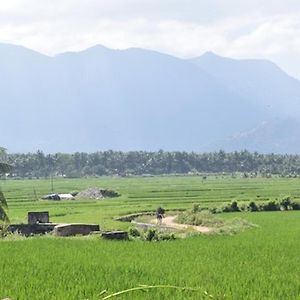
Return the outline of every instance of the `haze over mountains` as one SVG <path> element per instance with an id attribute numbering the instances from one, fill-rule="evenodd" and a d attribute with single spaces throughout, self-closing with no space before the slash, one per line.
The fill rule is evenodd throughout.
<path id="1" fill-rule="evenodd" d="M 52 58 L 22 47 L 4 44 L 0 44 L 0 105 L 2 125 L 1 144 L 11 152 L 20 152 L 42 150 L 46 152 L 66 152 L 108 150 L 178 150 L 193 151 L 236 150 L 247 149 L 251 151 L 289 153 L 300 153 L 300 143 L 298 139 L 300 132 L 300 124 L 297 120 L 300 115 L 300 81 L 289 76 L 271 62 L 262 60 L 235 60 L 218 56 L 212 53 L 207 53 L 197 58 L 186 60 L 160 53 L 142 49 L 112 50 L 99 45 L 77 53 L 63 53 Z"/>

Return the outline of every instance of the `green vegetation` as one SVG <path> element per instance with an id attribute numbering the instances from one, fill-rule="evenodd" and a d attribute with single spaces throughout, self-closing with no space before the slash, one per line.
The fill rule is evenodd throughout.
<path id="1" fill-rule="evenodd" d="M 300 267 L 299 251 L 300 247 L 300 211 L 238 212 L 215 215 L 228 220 L 240 218 L 258 226 L 234 235 L 196 235 L 186 239 L 177 239 L 173 241 L 147 242 L 137 239 L 122 242 L 102 240 L 97 236 L 68 238 L 60 238 L 49 236 L 26 238 L 12 236 L 0 241 L 0 265 L 1 273 L 0 298 L 22 299 L 101 299 L 110 294 L 137 287 L 141 284 L 151 286 L 164 285 L 199 289 L 199 292 L 168 288 L 154 288 L 147 291 L 135 290 L 121 295 L 116 299 L 209 299 L 210 294 L 216 299 L 299 299 L 300 291 L 299 279 Z M 26 222 L 27 211 L 49 211 L 52 222 L 91 222 L 99 223 L 103 229 L 128 229 L 128 223 L 115 221 L 113 217 L 143 211 L 154 211 L 160 206 L 167 210 L 192 209 L 194 202 L 205 208 L 221 207 L 236 201 L 239 208 L 252 202 L 258 205 L 272 201 L 279 202 L 289 196 L 292 201 L 300 200 L 300 180 L 296 178 L 240 178 L 207 176 L 205 180 L 198 176 L 187 176 L 183 177 L 143 177 L 131 178 L 109 177 L 78 179 L 54 178 L 53 184 L 55 192 L 80 191 L 92 186 L 118 191 L 122 196 L 107 200 L 92 200 L 48 201 L 35 199 L 51 191 L 51 180 L 5 180 L 1 182 L 2 189 L 7 199 L 11 222 Z M 107 290 L 107 294 L 100 295 L 102 290 Z"/>
<path id="2" fill-rule="evenodd" d="M 2 153 L 2 156 L 14 166 L 14 176 L 19 177 L 37 178 L 53 176 L 65 176 L 71 178 L 76 178 L 87 176 L 120 175 L 124 176 L 149 174 L 156 175 L 167 174 L 208 173 L 220 173 L 224 172 L 236 176 L 235 172 L 239 172 L 244 177 L 257 177 L 258 175 L 269 178 L 274 174 L 280 174 L 281 176 L 296 177 L 300 174 L 300 155 L 289 155 L 269 154 L 265 155 L 246 151 L 227 153 L 223 151 L 209 153 L 165 152 L 161 150 L 157 152 L 134 151 L 126 152 L 107 151 L 92 153 L 77 153 L 71 154 L 59 153 L 47 155 L 40 151 L 36 153 L 22 154 L 8 154 Z M 203 174 L 203 181 L 207 177 Z"/>
<path id="3" fill-rule="evenodd" d="M 3 222 L 9 222 L 9 220 L 8 216 L 6 212 L 7 206 L 7 202 L 5 197 L 3 193 L 0 188 L 0 222 L 2 221 Z M 0 161 L 0 176 L 5 173 L 5 172 L 10 171 L 10 166 L 4 163 L 1 163 Z M 0 148 L 0 154 L 4 151 L 3 148 Z M 2 233 L 2 224 L 0 223 L 0 229 Z"/>
<path id="4" fill-rule="evenodd" d="M 195 202 L 204 208 L 222 207 L 237 200 L 239 206 L 246 205 L 253 201 L 258 205 L 272 201 L 280 201 L 288 196 L 294 201 L 300 201 L 300 180 L 296 178 L 274 178 L 270 179 L 258 178 L 239 178 L 208 176 L 204 182 L 200 176 L 174 177 L 140 177 L 132 178 L 106 177 L 83 179 L 73 179 L 53 178 L 54 192 L 65 193 L 84 190 L 90 187 L 98 187 L 119 192 L 121 196 L 113 199 L 97 200 L 53 201 L 35 200 L 52 191 L 51 180 L 3 180 L 1 186 L 8 203 L 11 222 L 26 222 L 27 211 L 38 211 L 49 210 L 52 222 L 88 222 L 99 223 L 105 229 L 126 229 L 128 224 L 113 220 L 114 217 L 141 211 L 155 211 L 160 205 L 167 210 L 182 209 L 190 209 Z"/>
<path id="5" fill-rule="evenodd" d="M 221 218 L 221 217 L 211 213 L 210 211 L 206 210 L 199 211 L 195 211 L 195 207 L 191 210 L 192 211 L 188 210 L 179 214 L 176 219 L 177 223 L 199 226 L 203 226 L 211 228 L 210 234 L 235 234 L 244 230 L 255 226 L 255 225 L 247 221 L 240 218 L 228 219 Z"/>
<path id="6" fill-rule="evenodd" d="M 9 219 L 6 211 L 7 207 L 7 202 L 5 197 L 2 191 L 0 189 L 0 222 L 9 222 Z"/>
<path id="7" fill-rule="evenodd" d="M 208 211 L 202 211 L 196 212 L 187 210 L 187 211 L 181 213 L 177 216 L 176 220 L 178 223 L 185 224 L 200 226 L 204 226 L 216 228 L 224 226 L 227 220 L 224 219 L 216 216 Z"/>
<path id="8" fill-rule="evenodd" d="M 266 203 L 261 203 L 257 205 L 254 201 L 251 201 L 248 206 L 244 203 L 239 207 L 238 203 L 235 201 L 221 208 L 212 208 L 211 207 L 210 212 L 214 213 L 221 212 L 233 212 L 248 211 L 252 212 L 265 211 L 275 211 L 300 210 L 300 202 L 292 200 L 290 197 L 286 197 L 279 201 L 270 201 Z"/>
<path id="9" fill-rule="evenodd" d="M 144 241 L 157 241 L 155 242 L 162 241 L 168 241 L 175 240 L 176 238 L 175 234 L 172 232 L 166 232 L 162 231 L 158 228 L 150 228 L 146 230 L 139 229 L 135 227 L 130 227 L 128 231 L 129 232 L 129 236 L 133 239 L 138 239 Z"/>

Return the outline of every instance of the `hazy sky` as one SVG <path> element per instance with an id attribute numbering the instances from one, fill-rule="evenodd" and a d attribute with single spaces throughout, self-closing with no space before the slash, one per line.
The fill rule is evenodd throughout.
<path id="1" fill-rule="evenodd" d="M 275 62 L 293 76 L 300 78 L 300 0 L 295 0 L 0 0 L 0 42 L 19 44 L 50 55 L 66 51 L 77 51 L 98 44 L 113 48 L 139 47 L 156 50 L 182 57 L 191 57 L 198 56 L 207 51 L 213 51 L 222 55 L 238 58 L 266 58 Z"/>

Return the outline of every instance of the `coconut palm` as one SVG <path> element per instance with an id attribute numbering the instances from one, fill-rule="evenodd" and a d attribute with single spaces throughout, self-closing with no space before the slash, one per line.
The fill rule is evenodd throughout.
<path id="1" fill-rule="evenodd" d="M 11 168 L 11 166 L 5 163 L 1 163 L 0 161 L 0 175 L 10 172 Z"/>
<path id="2" fill-rule="evenodd" d="M 9 219 L 6 212 L 7 206 L 7 202 L 5 197 L 2 191 L 0 189 L 0 221 L 9 222 Z M 9 165 L 4 163 L 0 163 L 0 175 L 4 174 L 10 171 L 10 167 Z"/>

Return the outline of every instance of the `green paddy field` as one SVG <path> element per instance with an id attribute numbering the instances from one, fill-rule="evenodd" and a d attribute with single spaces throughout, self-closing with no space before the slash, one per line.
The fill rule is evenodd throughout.
<path id="1" fill-rule="evenodd" d="M 235 235 L 201 235 L 179 240 L 164 242 L 147 242 L 137 241 L 117 242 L 101 240 L 98 236 L 88 237 L 58 238 L 49 236 L 29 238 L 14 237 L 0 241 L 0 299 L 7 297 L 14 299 L 101 299 L 106 295 L 143 284 L 150 285 L 167 285 L 197 288 L 197 291 L 183 291 L 166 288 L 154 289 L 148 292 L 136 291 L 112 299 L 300 299 L 300 211 L 236 213 L 224 214 L 226 218 L 241 217 L 259 226 Z M 205 180 L 200 176 L 147 177 L 127 178 L 111 177 L 76 179 L 55 179 L 53 183 L 55 192 L 79 191 L 89 187 L 102 187 L 118 191 L 122 197 L 106 200 L 79 200 L 58 202 L 39 200 L 35 198 L 51 192 L 51 180 L 7 180 L 1 182 L 1 187 L 7 197 L 11 222 L 26 222 L 27 211 L 49 210 L 51 222 L 81 222 L 98 223 L 103 230 L 116 229 L 127 229 L 130 224 L 114 221 L 114 217 L 134 212 L 155 210 L 159 205 L 171 210 L 190 208 L 195 202 L 204 207 L 219 206 L 233 201 L 244 202 L 255 201 L 256 203 L 282 199 L 287 195 L 296 200 L 300 200 L 300 179 L 284 178 L 249 178 L 245 179 L 217 176 L 210 176 Z M 102 290 L 107 290 L 107 294 L 100 296 Z"/>

